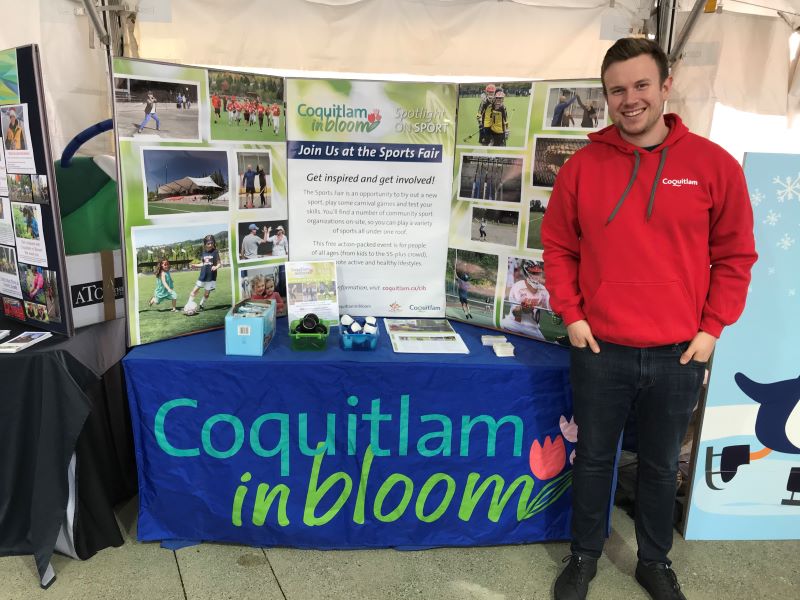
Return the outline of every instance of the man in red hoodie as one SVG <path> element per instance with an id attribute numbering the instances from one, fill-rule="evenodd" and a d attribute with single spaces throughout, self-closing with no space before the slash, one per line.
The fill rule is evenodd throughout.
<path id="1" fill-rule="evenodd" d="M 743 310 L 752 266 L 756 259 L 752 211 L 742 170 L 737 162 L 716 144 L 690 133 L 676 114 L 662 114 L 672 83 L 665 54 L 654 41 L 630 38 L 617 41 L 608 51 L 600 68 L 604 92 L 613 125 L 589 136 L 590 144 L 576 153 L 560 170 L 542 226 L 546 282 L 553 310 L 562 316 L 571 342 L 571 379 L 578 438 L 573 474 L 573 509 L 571 557 L 555 584 L 556 600 L 576 600 L 585 598 L 605 541 L 616 450 L 630 410 L 635 412 L 639 463 L 636 515 L 638 554 L 636 580 L 656 599 L 685 599 L 667 556 L 671 548 L 678 454 L 716 341 L 725 326 L 735 322 Z"/>

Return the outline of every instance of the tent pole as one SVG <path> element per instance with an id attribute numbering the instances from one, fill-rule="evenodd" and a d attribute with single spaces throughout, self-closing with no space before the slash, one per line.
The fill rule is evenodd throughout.
<path id="1" fill-rule="evenodd" d="M 669 65 L 672 66 L 678 61 L 685 45 L 695 25 L 700 13 L 704 8 L 707 0 L 695 0 L 694 6 L 675 43 L 673 48 L 669 53 Z"/>
<path id="2" fill-rule="evenodd" d="M 103 24 L 92 0 L 83 0 L 83 2 L 86 12 L 90 19 L 100 40 L 104 45 L 109 46 L 110 42 L 110 37 Z"/>

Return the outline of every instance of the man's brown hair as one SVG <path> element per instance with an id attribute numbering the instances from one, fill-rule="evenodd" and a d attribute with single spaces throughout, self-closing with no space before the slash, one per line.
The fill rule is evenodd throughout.
<path id="1" fill-rule="evenodd" d="M 618 40 L 609 48 L 604 57 L 601 68 L 601 81 L 610 66 L 615 63 L 625 61 L 641 55 L 647 55 L 651 56 L 659 69 L 660 81 L 662 85 L 669 75 L 669 68 L 668 59 L 662 48 L 654 41 L 642 38 L 623 38 Z M 605 83 L 603 80 L 603 87 L 604 95 L 606 92 Z"/>

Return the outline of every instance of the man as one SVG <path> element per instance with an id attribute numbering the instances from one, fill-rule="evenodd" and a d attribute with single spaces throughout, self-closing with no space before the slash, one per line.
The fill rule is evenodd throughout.
<path id="1" fill-rule="evenodd" d="M 539 327 L 540 310 L 550 310 L 549 296 L 545 284 L 544 270 L 541 263 L 524 258 L 520 266 L 520 279 L 514 282 L 509 290 L 507 301 L 510 309 L 501 322 L 501 329 L 524 334 L 541 340 L 545 339 Z"/>
<path id="2" fill-rule="evenodd" d="M 494 96 L 492 105 L 484 111 L 484 116 L 485 136 L 488 140 L 487 145 L 492 146 L 505 146 L 509 135 L 509 126 L 507 110 L 504 104 L 505 94 L 503 90 L 497 90 Z"/>
<path id="3" fill-rule="evenodd" d="M 273 128 L 274 133 L 276 136 L 279 134 L 280 124 L 280 118 L 281 112 L 280 107 L 277 102 L 271 105 L 271 117 Z"/>
<path id="4" fill-rule="evenodd" d="M 255 187 L 255 180 L 257 173 L 252 170 L 252 165 L 248 164 L 245 172 L 242 177 L 242 186 L 245 187 L 246 201 L 243 208 L 254 208 L 253 199 L 254 201 Z"/>
<path id="5" fill-rule="evenodd" d="M 498 88 L 493 84 L 488 84 L 480 96 L 479 107 L 477 113 L 477 118 L 479 133 L 479 143 L 482 145 L 488 145 L 489 143 L 488 131 L 484 124 L 486 110 L 493 106 L 495 94 Z"/>
<path id="6" fill-rule="evenodd" d="M 156 106 L 157 102 L 152 92 L 148 90 L 144 108 L 145 115 L 143 120 L 138 127 L 138 133 L 141 133 L 151 118 L 156 122 L 156 129 L 160 130 L 160 121 L 156 113 Z"/>
<path id="7" fill-rule="evenodd" d="M 752 213 L 742 169 L 721 147 L 689 132 L 676 114 L 662 114 L 672 83 L 665 54 L 655 42 L 641 39 L 620 39 L 608 50 L 601 67 L 603 90 L 614 125 L 589 135 L 590 144 L 578 151 L 560 170 L 541 228 L 551 307 L 564 319 L 571 344 L 571 379 L 578 436 L 573 476 L 572 556 L 555 584 L 556 600 L 584 599 L 604 545 L 616 448 L 630 409 L 635 411 L 639 462 L 636 514 L 638 560 L 635 577 L 654 599 L 685 599 L 667 556 L 672 545 L 672 525 L 679 449 L 703 381 L 707 362 L 724 327 L 736 321 L 743 309 L 755 254 Z"/>
<path id="8" fill-rule="evenodd" d="M 9 123 L 5 135 L 5 148 L 8 150 L 26 150 L 27 148 L 23 127 L 17 118 L 16 110 L 12 108 L 8 111 Z"/>
<path id="9" fill-rule="evenodd" d="M 259 165 L 257 165 L 256 173 L 257 173 L 259 181 L 259 186 L 260 206 L 263 208 L 267 207 L 266 198 L 265 194 L 267 190 L 267 179 L 265 170 Z"/>
<path id="10" fill-rule="evenodd" d="M 551 127 L 564 127 L 569 126 L 568 118 L 565 122 L 564 118 L 566 109 L 577 99 L 577 95 L 572 95 L 568 100 L 565 94 L 559 97 L 559 101 L 554 110 L 553 117 L 551 121 Z"/>
<path id="11" fill-rule="evenodd" d="M 216 93 L 211 96 L 211 103 L 214 110 L 214 124 L 218 123 L 221 115 L 221 109 L 222 103 L 220 97 Z"/>
<path id="12" fill-rule="evenodd" d="M 242 259 L 253 259 L 258 258 L 259 254 L 258 251 L 261 244 L 266 243 L 268 234 L 268 227 L 262 227 L 263 237 L 259 237 L 257 233 L 258 227 L 254 224 L 249 224 L 249 232 L 242 240 L 240 254 Z"/>

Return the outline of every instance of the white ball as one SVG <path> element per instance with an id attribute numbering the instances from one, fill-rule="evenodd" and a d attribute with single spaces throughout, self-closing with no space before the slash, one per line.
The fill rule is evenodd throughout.
<path id="1" fill-rule="evenodd" d="M 189 300 L 191 301 L 187 302 L 183 309 L 183 313 L 189 316 L 197 314 L 198 310 L 198 306 L 196 302 Z"/>

